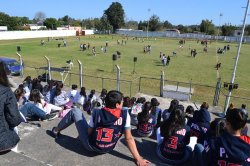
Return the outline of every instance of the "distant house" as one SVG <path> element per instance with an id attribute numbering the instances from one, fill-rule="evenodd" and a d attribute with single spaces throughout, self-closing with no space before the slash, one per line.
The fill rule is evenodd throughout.
<path id="1" fill-rule="evenodd" d="M 40 26 L 36 24 L 28 24 L 28 25 L 31 31 L 32 29 L 32 31 L 35 30 L 46 29 L 46 26 Z"/>
<path id="2" fill-rule="evenodd" d="M 7 26 L 0 26 L 0 31 L 7 31 L 8 30 Z"/>

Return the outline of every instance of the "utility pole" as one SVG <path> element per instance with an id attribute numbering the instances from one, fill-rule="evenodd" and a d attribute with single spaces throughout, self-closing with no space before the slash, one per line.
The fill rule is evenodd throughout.
<path id="1" fill-rule="evenodd" d="M 237 65 L 239 58 L 240 51 L 244 35 L 245 28 L 246 22 L 246 20 L 248 13 L 249 4 L 250 0 L 247 0 L 247 6 L 245 11 L 245 15 L 244 17 L 242 31 L 239 43 L 237 52 L 235 60 L 234 67 L 232 74 L 232 77 L 230 83 L 232 85 L 234 85 L 235 76 L 236 72 Z M 232 91 L 232 88 L 228 88 L 228 95 L 226 97 L 224 109 L 224 115 L 226 115 L 226 112 L 229 105 L 231 95 Z"/>

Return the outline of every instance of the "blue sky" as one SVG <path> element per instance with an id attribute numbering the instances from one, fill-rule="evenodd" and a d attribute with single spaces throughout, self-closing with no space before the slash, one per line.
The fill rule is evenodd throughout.
<path id="1" fill-rule="evenodd" d="M 147 19 L 154 14 L 160 17 L 161 22 L 167 20 L 175 25 L 181 24 L 186 25 L 200 24 L 202 19 L 207 19 L 212 20 L 214 24 L 219 25 L 230 23 L 233 25 L 241 25 L 245 10 L 245 9 L 241 7 L 246 7 L 247 0 L 153 0 L 117 0 L 116 2 L 121 3 L 126 15 L 126 20 L 134 20 L 138 21 Z M 103 15 L 103 11 L 109 7 L 114 0 L 44 0 L 0 0 L 0 12 L 3 12 L 11 16 L 26 16 L 33 20 L 36 13 L 41 11 L 48 17 L 60 18 L 66 15 L 76 19 L 100 17 Z M 221 12 L 223 16 L 219 17 Z"/>

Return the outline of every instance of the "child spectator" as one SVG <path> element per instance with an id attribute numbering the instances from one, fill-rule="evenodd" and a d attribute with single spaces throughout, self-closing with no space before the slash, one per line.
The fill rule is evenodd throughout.
<path id="1" fill-rule="evenodd" d="M 185 111 L 186 123 L 187 124 L 188 124 L 192 121 L 194 113 L 194 108 L 190 105 L 188 106 L 187 107 Z"/>
<path id="2" fill-rule="evenodd" d="M 77 100 L 77 105 L 80 106 L 81 109 L 87 100 L 87 97 L 85 87 L 81 87 L 79 94 L 78 101 Z"/>
<path id="3" fill-rule="evenodd" d="M 107 94 L 107 90 L 106 89 L 102 89 L 101 93 L 99 97 L 99 98 L 102 102 L 103 107 L 105 104 L 105 98 Z"/>
<path id="4" fill-rule="evenodd" d="M 54 98 L 56 94 L 56 90 L 55 83 L 53 80 L 48 80 L 47 85 L 45 85 L 43 89 L 43 93 L 42 93 L 44 97 L 44 100 L 47 102 L 52 104 L 53 102 L 54 104 Z"/>
<path id="5" fill-rule="evenodd" d="M 162 114 L 162 117 L 164 121 L 168 119 L 172 111 L 179 105 L 179 101 L 175 99 L 173 99 L 170 104 L 169 109 L 164 110 Z"/>
<path id="6" fill-rule="evenodd" d="M 186 125 L 185 124 L 185 116 L 184 112 L 178 109 L 173 109 L 168 119 L 163 122 L 161 126 L 157 130 L 157 155 L 168 164 L 175 165 L 182 164 L 184 163 L 191 158 L 192 154 L 192 150 L 188 145 L 190 141 L 190 127 Z"/>
<path id="7" fill-rule="evenodd" d="M 137 150 L 136 145 L 130 131 L 130 117 L 127 111 L 121 109 L 123 104 L 122 99 L 122 93 L 115 91 L 110 91 L 107 95 L 105 99 L 106 107 L 99 109 L 95 109 L 91 116 L 89 124 L 87 122 L 85 118 L 83 113 L 77 108 L 72 109 L 60 122 L 57 126 L 52 129 L 52 132 L 55 137 L 58 137 L 60 132 L 69 126 L 73 123 L 75 123 L 77 130 L 79 134 L 79 139 L 86 150 L 99 153 L 107 153 L 111 151 L 115 148 L 116 144 L 124 132 L 125 136 L 125 139 L 127 142 L 128 147 L 138 166 L 142 165 L 147 166 L 150 162 L 146 160 L 142 159 Z"/>
<path id="8" fill-rule="evenodd" d="M 71 100 L 73 103 L 74 104 L 76 104 L 78 100 L 79 94 L 77 90 L 77 85 L 73 84 L 70 92 L 69 92 L 68 96 Z"/>
<path id="9" fill-rule="evenodd" d="M 241 109 L 233 108 L 234 109 L 229 109 L 226 115 L 226 130 L 222 135 L 218 137 L 214 140 L 209 143 L 207 147 L 206 146 L 202 153 L 202 158 L 199 158 L 198 163 L 206 166 L 215 165 L 250 165 L 250 138 L 247 136 L 241 136 L 241 131 L 245 126 L 247 121 L 247 117 L 244 112 L 243 113 Z"/>
<path id="10" fill-rule="evenodd" d="M 17 100 L 18 108 L 19 108 L 24 105 L 27 101 L 27 100 L 24 95 L 25 95 L 25 92 L 23 88 L 17 88 L 14 92 L 15 96 Z"/>
<path id="11" fill-rule="evenodd" d="M 54 105 L 59 106 L 64 106 L 70 101 L 65 91 L 61 89 L 63 89 L 63 84 L 62 82 L 58 82 L 56 88 L 56 94 L 54 98 Z"/>
<path id="12" fill-rule="evenodd" d="M 211 119 L 210 112 L 209 114 L 208 109 L 209 105 L 205 102 L 203 102 L 199 111 L 197 112 L 190 125 L 191 131 L 191 136 L 194 136 L 198 138 L 197 143 L 199 143 L 205 146 L 206 146 L 208 139 L 208 132 L 210 128 L 210 123 Z"/>
<path id="13" fill-rule="evenodd" d="M 151 101 L 152 108 L 150 114 L 152 118 L 153 122 L 152 120 L 152 124 L 153 124 L 155 128 L 158 128 L 161 122 L 161 118 L 162 110 L 158 107 L 160 104 L 156 98 L 152 98 Z"/>
<path id="14" fill-rule="evenodd" d="M 152 107 L 151 103 L 150 102 L 146 102 L 143 107 L 142 112 L 139 113 L 137 117 L 138 121 L 137 130 L 138 135 L 142 136 L 143 137 L 148 137 L 152 135 L 153 134 L 154 126 L 153 122 L 153 118 L 150 114 Z"/>
<path id="15" fill-rule="evenodd" d="M 138 122 L 137 117 L 138 113 L 142 112 L 142 109 L 143 105 L 146 101 L 147 100 L 143 97 L 141 97 L 137 99 L 136 103 L 132 106 L 131 113 L 131 123 L 132 125 L 137 126 Z"/>

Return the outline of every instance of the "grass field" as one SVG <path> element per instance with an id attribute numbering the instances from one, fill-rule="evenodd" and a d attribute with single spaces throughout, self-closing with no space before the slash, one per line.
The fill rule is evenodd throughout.
<path id="1" fill-rule="evenodd" d="M 109 90 L 115 88 L 116 81 L 96 77 L 116 78 L 116 74 L 113 70 L 113 64 L 118 64 L 121 69 L 121 79 L 133 82 L 122 82 L 121 87 L 121 91 L 128 95 L 130 93 L 135 94 L 138 90 L 139 76 L 148 77 L 160 78 L 161 71 L 164 71 L 166 80 L 182 82 L 179 86 L 187 86 L 190 81 L 195 84 L 209 85 L 213 87 L 208 87 L 197 85 L 192 86 L 195 90 L 191 100 L 200 102 L 205 101 L 212 103 L 215 87 L 218 75 L 215 65 L 219 61 L 222 65 L 218 72 L 223 82 L 230 82 L 231 77 L 238 44 L 236 43 L 227 43 L 213 41 L 208 44 L 208 53 L 203 53 L 203 46 L 195 40 L 186 40 L 184 48 L 180 49 L 177 39 L 155 38 L 144 39 L 144 42 L 132 39 L 130 36 L 125 45 L 117 45 L 117 40 L 127 40 L 120 36 L 85 36 L 78 40 L 74 37 L 64 38 L 67 42 L 67 47 L 57 48 L 58 43 L 63 43 L 62 40 L 57 40 L 53 39 L 48 42 L 46 38 L 29 39 L 21 40 L 0 41 L 0 56 L 11 57 L 17 58 L 16 51 L 16 46 L 21 46 L 21 54 L 24 60 L 25 66 L 25 75 L 37 76 L 37 73 L 41 74 L 44 71 L 35 70 L 34 68 L 46 66 L 45 55 L 49 58 L 53 67 L 62 67 L 66 65 L 66 60 L 73 59 L 74 65 L 71 73 L 78 73 L 78 66 L 76 60 L 80 60 L 83 65 L 83 74 L 91 76 L 84 76 L 84 86 L 88 89 L 95 89 L 100 91 L 102 86 Z M 239 88 L 233 91 L 232 95 L 245 98 L 249 98 L 250 94 L 250 64 L 250 44 L 242 44 L 241 52 L 236 73 L 235 83 L 239 83 Z M 150 79 L 142 79 L 141 86 L 142 92 L 149 93 L 155 95 L 159 95 L 159 81 Z M 159 57 L 160 50 L 171 57 L 170 65 L 166 67 L 163 66 Z M 92 50 L 80 51 L 80 43 L 90 43 L 91 47 L 95 46 L 97 51 L 97 56 L 92 56 Z M 231 50 L 222 55 L 216 55 L 216 48 L 223 48 L 226 44 L 230 44 Z M 79 80 L 77 74 L 71 74 L 65 82 L 71 84 L 75 83 L 79 85 Z M 237 107 L 242 103 L 246 103 L 250 106 L 250 101 L 245 99 L 232 98 L 232 102 L 237 103 Z M 121 58 L 113 63 L 111 55 L 117 51 L 121 51 Z M 151 54 L 143 54 L 143 47 L 150 44 L 152 48 Z M 225 98 L 223 94 L 227 94 L 226 88 L 221 92 L 219 104 L 223 106 Z M 101 53 L 101 46 L 104 46 L 107 40 L 109 45 L 107 53 Z M 197 50 L 198 54 L 195 58 L 191 57 L 189 48 L 193 48 Z M 134 63 L 132 58 L 137 57 L 136 69 L 136 73 L 132 74 Z M 60 74 L 53 73 L 53 77 L 57 79 L 61 78 Z M 46 44 L 43 46 L 39 45 L 41 40 L 45 40 Z M 174 51 L 178 54 L 173 58 L 172 53 Z"/>

